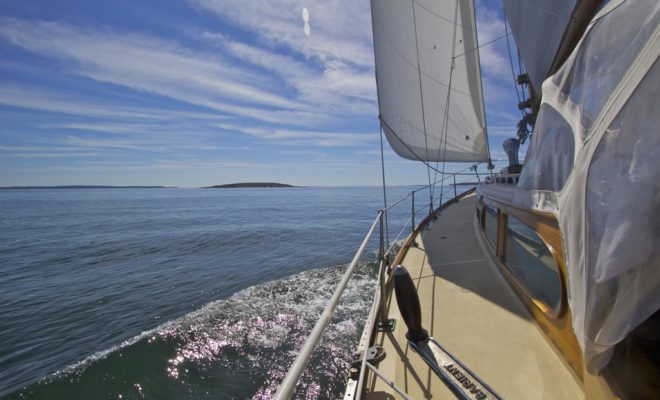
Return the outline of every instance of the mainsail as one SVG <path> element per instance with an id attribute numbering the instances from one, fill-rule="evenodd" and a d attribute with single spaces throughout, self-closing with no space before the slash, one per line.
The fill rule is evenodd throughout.
<path id="1" fill-rule="evenodd" d="M 372 15 L 377 83 L 381 125 L 391 146 L 397 154 L 405 158 L 422 161 L 488 161 L 487 139 L 473 1 L 463 0 L 444 2 L 425 0 L 372 0 Z"/>
<path id="2" fill-rule="evenodd" d="M 511 29 L 519 52 L 521 56 L 533 87 L 539 92 L 543 81 L 547 77 L 565 31 L 570 21 L 575 4 L 575 0 L 557 0 L 550 2 L 545 2 L 510 0 L 503 0 L 506 16 L 511 25 Z"/>

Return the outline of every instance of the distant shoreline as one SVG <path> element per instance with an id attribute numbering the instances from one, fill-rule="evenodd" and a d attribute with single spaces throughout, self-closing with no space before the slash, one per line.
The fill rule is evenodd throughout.
<path id="1" fill-rule="evenodd" d="M 0 187 L 0 190 L 21 189 L 39 190 L 44 189 L 155 189 L 174 188 L 176 187 L 156 186 L 105 186 L 83 185 L 65 185 L 63 186 L 18 186 Z"/>
<path id="2" fill-rule="evenodd" d="M 215 189 L 218 188 L 222 189 L 227 188 L 290 188 L 296 186 L 286 184 L 270 182 L 244 182 L 240 183 L 235 183 L 219 185 L 209 186 L 204 188 L 211 188 Z"/>

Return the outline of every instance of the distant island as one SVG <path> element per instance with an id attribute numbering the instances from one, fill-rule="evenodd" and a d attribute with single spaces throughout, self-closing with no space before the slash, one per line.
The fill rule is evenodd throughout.
<path id="1" fill-rule="evenodd" d="M 207 187 L 205 188 L 282 188 L 295 187 L 287 184 L 268 182 L 244 182 L 242 183 L 236 183 L 220 185 L 216 185 Z"/>
<path id="2" fill-rule="evenodd" d="M 105 186 L 83 185 L 67 185 L 63 186 L 20 186 L 0 187 L 0 189 L 153 189 L 170 188 L 172 187 L 158 186 Z"/>

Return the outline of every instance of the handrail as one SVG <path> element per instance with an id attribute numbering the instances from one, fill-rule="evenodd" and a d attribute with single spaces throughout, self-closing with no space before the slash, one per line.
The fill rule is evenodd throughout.
<path id="1" fill-rule="evenodd" d="M 380 264 L 379 273 L 379 283 L 372 304 L 372 308 L 383 301 L 384 297 L 383 289 L 385 266 L 385 258 L 393 248 L 393 242 L 386 251 L 383 236 L 383 221 L 389 210 L 398 205 L 406 199 L 412 196 L 412 214 L 397 237 L 396 241 L 411 221 L 413 233 L 415 229 L 415 215 L 421 210 L 433 204 L 433 199 L 429 203 L 424 205 L 417 210 L 415 208 L 415 193 L 428 188 L 437 183 L 443 182 L 453 176 L 454 183 L 454 191 L 456 191 L 456 175 L 465 176 L 479 175 L 476 171 L 472 173 L 464 173 L 460 171 L 456 173 L 448 173 L 441 179 L 433 183 L 414 190 L 388 206 L 378 211 L 377 215 L 350 264 L 321 315 L 318 319 L 313 329 L 281 384 L 275 396 L 276 399 L 283 400 L 290 398 L 302 373 L 308 364 L 310 359 L 324 332 L 327 327 L 340 299 L 364 252 L 372 236 L 377 225 L 380 224 L 380 234 L 379 257 Z M 366 369 L 363 361 L 360 376 L 361 384 Z M 368 320 L 375 319 L 375 314 L 370 313 Z M 368 349 L 369 342 L 365 345 Z M 357 390 L 362 390 L 359 386 Z M 371 335 L 368 335 L 370 341 Z"/>
<path id="2" fill-rule="evenodd" d="M 453 176 L 455 182 L 455 176 L 479 176 L 477 172 L 462 172 L 473 168 L 473 166 L 462 170 L 458 172 L 450 173 L 445 173 L 446 176 L 443 176 L 443 178 L 437 180 L 430 184 L 428 184 L 413 190 L 395 202 L 384 208 L 383 211 L 387 211 L 394 207 L 409 197 L 415 193 L 428 188 L 449 179 L 450 176 Z M 428 204 L 424 205 L 428 207 Z"/>
<path id="3" fill-rule="evenodd" d="M 331 317 L 346 286 L 358 263 L 377 225 L 381 220 L 384 211 L 380 210 L 377 217 L 374 221 L 357 252 L 325 309 L 317 321 L 305 344 L 296 358 L 279 388 L 274 398 L 284 400 L 289 399 L 298 382 L 300 376 L 307 365 L 317 344 L 328 325 Z"/>
<path id="4" fill-rule="evenodd" d="M 379 268 L 379 284 L 375 292 L 370 311 L 369 316 L 375 316 L 376 306 L 380 304 L 383 299 L 382 282 L 382 278 L 384 271 L 386 267 L 384 262 L 385 261 L 381 260 Z M 372 328 L 368 333 L 365 343 L 368 343 L 363 354 L 361 363 L 360 370 L 357 387 L 360 388 L 364 384 L 364 380 L 366 371 L 366 366 L 368 362 L 366 355 L 366 351 L 371 340 L 373 332 Z M 355 400 L 360 400 L 361 396 L 359 391 Z"/>

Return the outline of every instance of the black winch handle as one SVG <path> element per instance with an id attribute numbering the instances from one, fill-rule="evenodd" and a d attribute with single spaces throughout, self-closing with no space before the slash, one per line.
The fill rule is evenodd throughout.
<path id="1" fill-rule="evenodd" d="M 428 339 L 428 332 L 422 326 L 422 319 L 420 301 L 415 286 L 409 273 L 405 267 L 398 265 L 394 270 L 394 277 L 395 295 L 400 312 L 408 329 L 406 336 L 408 340 L 417 343 Z"/>

